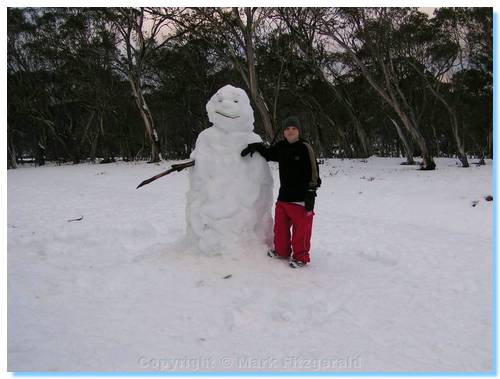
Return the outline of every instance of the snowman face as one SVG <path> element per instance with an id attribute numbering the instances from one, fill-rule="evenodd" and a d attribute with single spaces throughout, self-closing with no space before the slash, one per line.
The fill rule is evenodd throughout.
<path id="1" fill-rule="evenodd" d="M 215 127 L 230 133 L 234 132 L 253 131 L 253 124 L 254 120 L 253 113 L 248 96 L 242 89 L 234 87 L 230 85 L 226 85 L 214 94 L 207 104 L 206 107 L 209 119 Z"/>

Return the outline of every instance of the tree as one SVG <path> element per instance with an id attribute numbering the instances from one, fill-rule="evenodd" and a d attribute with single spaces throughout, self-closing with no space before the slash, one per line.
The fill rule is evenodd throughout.
<path id="1" fill-rule="evenodd" d="M 365 78 L 380 97 L 390 106 L 419 147 L 422 153 L 423 161 L 422 169 L 429 170 L 435 169 L 435 163 L 429 149 L 426 141 L 420 129 L 415 112 L 406 95 L 401 89 L 398 68 L 395 63 L 394 47 L 396 43 L 393 33 L 396 26 L 407 14 L 410 10 L 402 8 L 345 8 L 323 10 L 324 14 L 321 18 L 320 33 L 331 38 L 336 43 L 338 48 L 343 49 L 360 69 Z"/>
<path id="2" fill-rule="evenodd" d="M 218 82 L 214 75 L 217 71 L 214 60 L 207 53 L 211 48 L 205 41 L 194 36 L 185 35 L 169 46 L 157 51 L 151 61 L 152 82 L 154 88 L 149 95 L 151 108 L 166 127 L 159 129 L 160 136 L 166 135 L 164 148 L 169 156 L 173 158 L 187 158 L 195 146 L 196 138 L 200 131 L 209 126 L 205 109 L 206 99 L 210 97 L 214 86 Z"/>
<path id="3" fill-rule="evenodd" d="M 456 145 L 458 157 L 464 167 L 469 167 L 463 141 L 460 135 L 460 128 L 456 111 L 446 96 L 446 92 L 442 90 L 447 87 L 446 82 L 448 76 L 453 69 L 461 51 L 460 44 L 450 38 L 456 31 L 457 25 L 455 24 L 452 30 L 443 29 L 441 16 L 428 20 L 426 15 L 416 13 L 411 15 L 400 27 L 397 33 L 399 39 L 408 40 L 406 36 L 410 36 L 414 39 L 408 43 L 400 45 L 399 57 L 419 75 L 431 93 L 443 106 L 449 115 L 452 134 Z"/>
<path id="4" fill-rule="evenodd" d="M 151 157 L 150 162 L 156 162 L 160 161 L 161 146 L 159 137 L 152 114 L 144 96 L 145 88 L 145 72 L 150 58 L 155 50 L 160 49 L 172 40 L 183 34 L 183 32 L 167 35 L 162 34 L 162 28 L 169 27 L 168 23 L 176 14 L 183 13 L 181 9 L 166 9 L 166 13 L 160 14 L 155 10 L 146 9 L 147 8 L 109 8 L 105 13 L 117 32 L 121 37 L 118 42 L 121 46 L 117 61 L 116 69 L 123 73 L 129 82 L 137 107 L 142 118 L 145 131 L 151 145 Z M 159 42 L 160 38 L 164 39 Z"/>
<path id="5" fill-rule="evenodd" d="M 270 139 L 275 135 L 270 115 L 270 110 L 259 84 L 256 68 L 257 60 L 255 53 L 255 40 L 259 33 L 259 28 L 263 27 L 265 21 L 272 12 L 272 8 L 247 7 L 242 9 L 235 7 L 233 8 L 194 8 L 194 18 L 190 25 L 182 23 L 183 26 L 207 41 L 217 52 L 221 60 L 229 57 L 249 91 L 251 99 L 254 103 L 260 116 L 266 136 Z"/>
<path id="6" fill-rule="evenodd" d="M 438 8 L 433 19 L 413 8 L 198 8 L 8 8 L 7 73 L 8 94 L 7 140 L 8 167 L 14 167 L 22 158 L 34 158 L 39 165 L 46 160 L 71 160 L 76 163 L 83 159 L 111 161 L 117 156 L 129 159 L 151 155 L 151 162 L 161 157 L 184 158 L 193 150 L 197 134 L 209 125 L 205 112 L 206 101 L 216 89 L 228 83 L 247 89 L 256 113 L 256 130 L 270 140 L 275 134 L 280 120 L 293 113 L 301 118 L 304 134 L 324 157 L 366 157 L 373 153 L 383 156 L 405 155 L 409 162 L 419 149 L 424 159 L 424 168 L 432 168 L 432 156 L 458 156 L 463 163 L 472 156 L 483 158 L 492 154 L 492 8 Z"/>
<path id="7" fill-rule="evenodd" d="M 340 62 L 338 58 L 338 54 L 327 53 L 325 43 L 318 34 L 318 28 L 324 13 L 320 10 L 313 8 L 279 8 L 280 17 L 284 20 L 291 34 L 310 65 L 312 66 L 319 80 L 323 82 L 347 112 L 358 137 L 362 150 L 361 157 L 367 157 L 372 154 L 367 135 L 358 116 L 358 111 L 354 109 L 353 102 L 348 92 L 346 92 L 346 87 L 337 68 Z"/>

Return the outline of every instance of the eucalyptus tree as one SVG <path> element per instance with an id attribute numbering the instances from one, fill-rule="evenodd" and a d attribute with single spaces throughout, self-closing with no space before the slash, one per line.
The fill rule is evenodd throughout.
<path id="1" fill-rule="evenodd" d="M 392 109 L 420 149 L 423 158 L 422 169 L 429 170 L 435 169 L 435 164 L 427 142 L 420 128 L 414 108 L 400 86 L 400 78 L 395 59 L 396 55 L 394 47 L 397 42 L 394 38 L 394 31 L 411 10 L 404 8 L 329 8 L 324 11 L 319 31 L 322 35 L 330 37 L 334 43 L 332 47 L 345 52 L 359 69 L 375 91 Z"/>
<path id="2" fill-rule="evenodd" d="M 105 133 L 109 134 L 110 130 L 106 124 L 116 111 L 116 88 L 117 78 L 113 74 L 111 65 L 115 51 L 112 37 L 106 29 L 105 23 L 94 10 L 79 8 L 29 8 L 21 9 L 11 8 L 8 15 L 9 29 L 8 72 L 9 94 L 9 124 L 16 128 L 30 128 L 23 134 L 33 139 L 32 148 L 25 152 L 35 155 L 39 163 L 43 162 L 43 155 L 45 151 L 50 159 L 63 158 L 71 158 L 76 164 L 83 157 L 89 156 L 95 158 L 98 143 Z"/>
<path id="3" fill-rule="evenodd" d="M 167 142 L 163 145 L 163 149 L 170 157 L 179 158 L 187 158 L 194 148 L 197 135 L 208 126 L 205 107 L 207 101 L 211 96 L 219 81 L 217 76 L 226 71 L 220 71 L 220 64 L 212 57 L 211 48 L 204 40 L 191 35 L 186 35 L 167 47 L 156 51 L 151 61 L 151 78 L 154 87 L 149 96 L 151 108 L 165 127 L 159 129 L 160 136 Z"/>
<path id="4" fill-rule="evenodd" d="M 283 91 L 295 92 L 299 91 L 301 81 L 296 75 L 299 71 L 303 76 L 307 75 L 306 68 L 298 62 L 297 55 L 291 42 L 290 36 L 284 33 L 284 25 L 280 20 L 274 19 L 277 22 L 270 22 L 268 32 L 261 34 L 255 43 L 255 54 L 258 58 L 256 65 L 256 70 L 259 81 L 259 85 L 262 89 L 263 96 L 267 99 L 272 99 L 272 103 L 270 111 L 272 123 L 276 127 L 279 123 L 279 119 L 283 117 L 283 109 L 279 106 Z"/>
<path id="5" fill-rule="evenodd" d="M 492 152 L 492 132 L 493 114 L 492 110 L 493 90 L 493 15 L 492 8 L 440 8 L 435 11 L 435 19 L 436 27 L 447 39 L 448 43 L 456 46 L 456 51 L 454 65 L 446 83 L 449 89 L 448 103 L 457 115 L 455 121 L 464 141 L 468 143 L 466 151 L 476 151 L 483 157 L 488 150 L 490 157 Z"/>
<path id="6" fill-rule="evenodd" d="M 50 109 L 50 97 L 48 93 L 46 84 L 49 80 L 49 65 L 39 57 L 39 53 L 43 46 L 37 43 L 38 29 L 37 20 L 38 14 L 37 10 L 26 8 L 8 8 L 7 21 L 7 75 L 8 97 L 7 132 L 8 157 L 9 166 L 15 168 L 18 154 L 22 155 L 26 152 L 34 156 L 40 147 L 46 145 L 47 128 L 55 134 L 54 122 Z"/>
<path id="7" fill-rule="evenodd" d="M 418 76 L 415 80 L 423 82 L 425 86 L 443 107 L 449 116 L 449 123 L 453 140 L 454 140 L 458 157 L 464 168 L 469 166 L 464 144 L 464 138 L 461 134 L 458 111 L 449 98 L 449 94 L 453 92 L 449 79 L 457 68 L 457 62 L 463 59 L 459 42 L 451 38 L 459 27 L 455 23 L 452 31 L 445 27 L 441 16 L 430 19 L 425 14 L 418 12 L 412 12 L 399 26 L 394 32 L 395 38 L 402 42 L 396 45 L 396 53 L 401 64 L 413 70 Z M 436 133 L 432 124 L 433 132 Z M 440 10 L 435 11 L 440 14 Z"/>
<path id="8" fill-rule="evenodd" d="M 345 80 L 349 80 L 348 78 L 351 67 L 347 67 L 343 62 L 342 57 L 337 52 L 329 50 L 328 42 L 329 36 L 324 36 L 319 33 L 319 28 L 322 23 L 323 18 L 327 10 L 323 8 L 287 8 L 278 8 L 279 16 L 286 24 L 289 32 L 293 37 L 293 41 L 298 47 L 307 61 L 313 68 L 318 79 L 324 83 L 328 89 L 347 112 L 350 118 L 350 122 L 356 133 L 361 147 L 361 157 L 367 157 L 372 154 L 370 142 L 364 129 L 359 117 L 359 110 L 355 109 L 352 97 L 346 90 Z"/>
<path id="9" fill-rule="evenodd" d="M 71 132 L 73 138 L 80 147 L 83 155 L 95 162 L 98 146 L 107 159 L 111 153 L 109 148 L 117 137 L 117 133 L 112 126 L 118 110 L 117 93 L 120 87 L 120 81 L 113 69 L 113 64 L 117 51 L 114 41 L 114 35 L 109 29 L 99 10 L 84 8 L 70 8 L 63 11 L 61 15 L 61 25 L 59 29 L 59 41 L 57 50 L 64 59 L 64 65 L 58 69 L 57 74 L 62 76 L 66 81 L 69 88 L 65 96 L 77 104 L 81 115 L 81 127 Z"/>
<path id="10" fill-rule="evenodd" d="M 128 81 L 139 112 L 143 121 L 145 133 L 151 145 L 151 157 L 150 162 L 159 162 L 161 149 L 160 140 L 154 118 L 145 98 L 145 73 L 152 54 L 185 32 L 178 33 L 173 24 L 169 23 L 171 19 L 179 16 L 184 11 L 180 8 L 164 8 L 164 12 L 141 7 L 142 8 L 109 8 L 103 13 L 111 24 L 118 38 L 115 42 L 119 48 L 115 67 Z"/>
<path id="11" fill-rule="evenodd" d="M 180 19 L 178 24 L 204 40 L 209 42 L 221 61 L 230 61 L 233 66 L 239 73 L 249 92 L 250 97 L 254 104 L 260 117 L 265 134 L 269 139 L 275 134 L 271 114 L 271 110 L 260 86 L 256 68 L 258 58 L 255 53 L 255 44 L 257 39 L 268 31 L 269 18 L 274 9 L 270 8 L 250 7 L 241 8 L 234 7 L 232 8 L 191 8 L 191 22 L 185 22 Z"/>

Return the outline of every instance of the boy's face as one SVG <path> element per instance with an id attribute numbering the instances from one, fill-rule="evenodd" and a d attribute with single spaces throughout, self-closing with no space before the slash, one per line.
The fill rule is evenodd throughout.
<path id="1" fill-rule="evenodd" d="M 284 136 L 288 142 L 295 142 L 299 137 L 299 131 L 296 127 L 292 126 L 287 126 L 284 130 Z"/>

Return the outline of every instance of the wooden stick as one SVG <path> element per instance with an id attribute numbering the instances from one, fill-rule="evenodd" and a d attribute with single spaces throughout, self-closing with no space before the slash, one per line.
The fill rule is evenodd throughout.
<path id="1" fill-rule="evenodd" d="M 179 172 L 186 168 L 191 167 L 195 165 L 195 161 L 193 160 L 194 161 L 189 161 L 184 163 L 178 164 L 173 164 L 170 169 L 167 170 L 150 178 L 145 180 L 138 185 L 136 189 L 137 189 L 154 181 L 159 178 L 169 174 L 172 172 L 177 171 Z"/>

